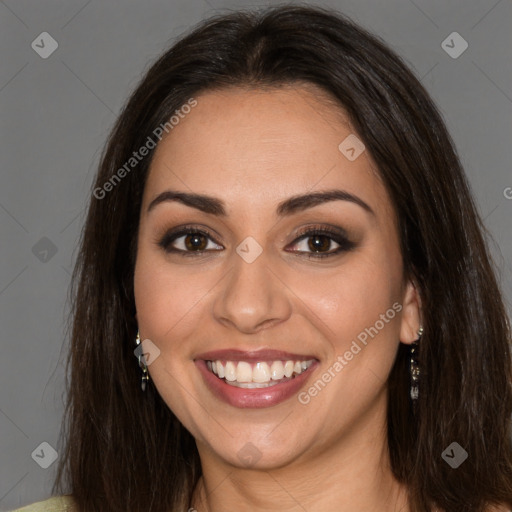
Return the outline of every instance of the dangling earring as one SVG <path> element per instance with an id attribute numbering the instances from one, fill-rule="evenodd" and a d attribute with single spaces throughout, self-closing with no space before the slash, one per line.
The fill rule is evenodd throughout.
<path id="1" fill-rule="evenodd" d="M 418 399 L 419 393 L 419 382 L 420 370 L 416 355 L 418 348 L 418 344 L 424 331 L 423 327 L 420 327 L 418 334 L 418 339 L 411 345 L 410 354 L 410 364 L 411 384 L 410 395 L 412 400 L 415 401 Z"/>
<path id="2" fill-rule="evenodd" d="M 141 341 L 139 332 L 137 332 L 136 343 L 137 347 L 134 352 L 138 358 L 138 362 L 139 366 L 142 370 L 141 387 L 142 391 L 144 392 L 146 388 L 146 384 L 149 380 L 149 375 L 147 367 L 145 363 L 144 358 L 142 351 Z"/>

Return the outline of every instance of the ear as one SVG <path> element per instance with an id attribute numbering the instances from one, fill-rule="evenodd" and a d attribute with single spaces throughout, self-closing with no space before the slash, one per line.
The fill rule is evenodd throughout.
<path id="1" fill-rule="evenodd" d="M 421 325 L 421 301 L 419 293 L 415 285 L 412 281 L 408 281 L 404 291 L 402 305 L 403 306 L 401 319 L 400 334 L 400 342 L 407 344 L 411 344 L 418 339 L 418 332 Z"/>

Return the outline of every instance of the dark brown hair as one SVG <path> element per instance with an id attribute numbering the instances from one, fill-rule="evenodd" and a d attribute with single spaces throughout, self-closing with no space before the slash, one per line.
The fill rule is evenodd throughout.
<path id="1" fill-rule="evenodd" d="M 414 412 L 409 395 L 408 347 L 401 344 L 389 378 L 388 441 L 393 474 L 409 488 L 412 512 L 432 511 L 434 504 L 446 511 L 483 511 L 488 504 L 506 503 L 512 508 L 512 453 L 510 430 L 512 407 L 510 327 L 484 237 L 485 229 L 477 211 L 451 139 L 441 117 L 425 90 L 399 57 L 375 37 L 334 11 L 297 5 L 231 13 L 206 20 L 179 41 L 152 65 L 118 117 L 103 154 L 94 188 L 102 188 L 161 125 L 194 95 L 216 88 L 314 84 L 337 100 L 376 163 L 397 214 L 405 274 L 416 283 L 421 296 L 424 333 L 419 346 L 420 396 Z M 92 195 L 73 277 L 71 341 L 68 363 L 70 368 L 61 460 L 54 491 L 72 493 L 81 512 L 104 511 L 162 512 L 187 510 L 201 467 L 194 440 L 169 409 L 150 380 L 145 394 L 140 389 L 140 370 L 133 352 L 136 329 L 133 278 L 141 198 L 153 151 L 100 198 Z M 454 441 L 470 454 L 458 469 L 451 468 L 440 455 Z"/>

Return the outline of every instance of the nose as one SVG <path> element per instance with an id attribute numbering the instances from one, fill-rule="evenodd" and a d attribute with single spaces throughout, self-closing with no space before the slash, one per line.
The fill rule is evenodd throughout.
<path id="1" fill-rule="evenodd" d="M 233 266 L 223 283 L 215 300 L 213 309 L 215 318 L 221 323 L 247 334 L 254 333 L 282 322 L 289 318 L 292 309 L 288 289 L 277 276 L 277 272 L 270 267 L 264 251 L 256 260 L 249 263 L 234 253 L 233 258 Z"/>

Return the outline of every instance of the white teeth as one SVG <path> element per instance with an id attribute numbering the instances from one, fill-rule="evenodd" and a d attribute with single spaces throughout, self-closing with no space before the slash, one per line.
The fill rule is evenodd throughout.
<path id="1" fill-rule="evenodd" d="M 266 387 L 278 383 L 284 379 L 288 379 L 304 372 L 310 367 L 314 360 L 298 361 L 288 360 L 284 362 L 280 360 L 270 362 L 260 361 L 255 363 L 251 363 L 244 361 L 227 361 L 224 363 L 219 360 L 206 362 L 207 368 L 220 378 L 233 385 L 238 387 L 251 388 L 257 388 Z"/>
<path id="2" fill-rule="evenodd" d="M 292 374 L 294 370 L 294 365 L 293 361 L 286 361 L 285 365 L 284 366 L 284 373 L 285 377 L 291 377 Z"/>
<path id="3" fill-rule="evenodd" d="M 252 371 L 252 381 L 258 383 L 264 383 L 270 381 L 270 368 L 266 362 L 257 362 Z"/>
<path id="4" fill-rule="evenodd" d="M 248 383 L 252 381 L 252 371 L 251 366 L 250 364 L 246 362 L 240 361 L 237 366 L 236 373 L 236 381 L 240 383 L 240 382 L 244 382 Z"/>
<path id="5" fill-rule="evenodd" d="M 236 380 L 236 368 L 233 362 L 228 361 L 225 366 L 225 379 L 230 382 L 232 382 Z"/>
<path id="6" fill-rule="evenodd" d="M 248 383 L 239 383 L 235 381 L 236 382 L 231 382 L 229 383 L 231 386 L 248 389 L 263 388 L 270 387 L 274 385 L 278 384 L 281 382 L 274 381 L 263 383 L 258 383 L 254 382 Z"/>
<path id="7" fill-rule="evenodd" d="M 284 367 L 282 362 L 280 361 L 274 361 L 271 366 L 270 368 L 271 376 L 272 380 L 281 380 L 284 376 Z"/>

